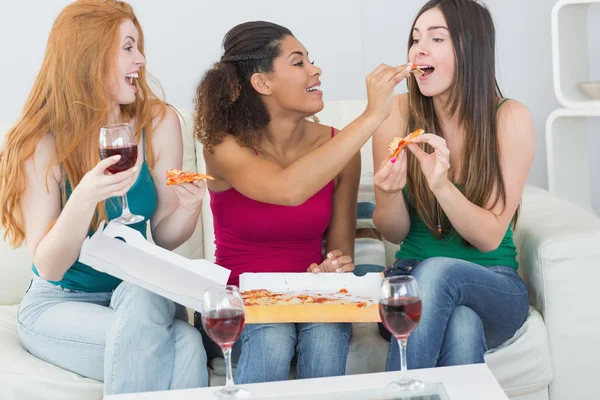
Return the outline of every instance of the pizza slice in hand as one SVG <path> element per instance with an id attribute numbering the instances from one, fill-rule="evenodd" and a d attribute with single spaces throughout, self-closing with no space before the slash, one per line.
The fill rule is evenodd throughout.
<path id="1" fill-rule="evenodd" d="M 404 138 L 396 137 L 394 139 L 388 146 L 390 154 L 390 158 L 398 156 L 403 147 L 410 143 L 417 137 L 421 135 L 425 132 L 423 129 L 417 129 L 405 137 Z"/>
<path id="2" fill-rule="evenodd" d="M 206 174 L 202 174 L 193 172 L 187 172 L 176 169 L 171 169 L 166 172 L 166 185 L 169 186 L 174 185 L 178 185 L 184 183 L 190 183 L 196 181 L 203 180 L 201 179 L 215 180 L 215 178 L 210 175 Z"/>
<path id="3" fill-rule="evenodd" d="M 411 73 L 416 74 L 423 76 L 425 72 L 421 69 L 421 67 L 417 65 L 413 65 L 411 68 Z"/>

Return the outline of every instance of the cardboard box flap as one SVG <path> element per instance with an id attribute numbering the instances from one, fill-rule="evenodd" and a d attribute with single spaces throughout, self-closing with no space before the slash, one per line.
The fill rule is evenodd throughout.
<path id="1" fill-rule="evenodd" d="M 230 271 L 206 260 L 198 259 L 188 259 L 152 244 L 143 237 L 139 232 L 124 225 L 110 224 L 104 228 L 103 221 L 94 236 L 86 238 L 81 249 L 79 261 L 97 270 L 135 284 L 193 309 L 200 310 L 202 296 L 205 289 L 212 286 L 225 285 L 229 277 Z"/>

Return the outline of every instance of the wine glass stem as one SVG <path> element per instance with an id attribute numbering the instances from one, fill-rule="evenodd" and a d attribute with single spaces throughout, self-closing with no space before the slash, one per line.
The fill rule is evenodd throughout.
<path id="1" fill-rule="evenodd" d="M 398 338 L 399 349 L 400 353 L 400 358 L 401 368 L 400 377 L 401 381 L 406 379 L 407 361 L 407 338 Z"/>
<path id="2" fill-rule="evenodd" d="M 226 388 L 231 388 L 234 386 L 234 382 L 232 374 L 231 355 L 231 347 L 222 349 L 223 352 L 226 365 Z"/>
<path id="3" fill-rule="evenodd" d="M 128 204 L 127 194 L 126 194 L 122 196 L 122 214 L 123 216 L 127 215 L 131 215 L 131 213 L 129 209 Z"/>

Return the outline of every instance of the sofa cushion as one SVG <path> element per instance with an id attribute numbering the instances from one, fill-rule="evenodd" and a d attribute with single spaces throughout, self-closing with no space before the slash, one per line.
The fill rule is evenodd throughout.
<path id="1" fill-rule="evenodd" d="M 355 240 L 354 259 L 355 268 L 354 273 L 360 277 L 370 272 L 382 272 L 386 265 L 386 251 L 384 242 L 381 235 L 373 223 L 373 212 L 375 208 L 375 199 L 372 181 L 372 174 L 368 174 L 361 177 L 358 194 L 356 236 Z"/>
<path id="2" fill-rule="evenodd" d="M 59 399 L 63 400 L 102 399 L 103 393 L 103 383 L 85 378 L 41 360 L 27 352 L 21 345 L 17 331 L 17 306 L 0 306 L 0 398 L 25 400 L 32 399 Z"/>
<path id="3" fill-rule="evenodd" d="M 0 306 L 5 305 L 12 305 L 20 303 L 32 277 L 31 262 L 26 246 L 24 245 L 15 250 L 6 242 L 0 239 L 0 258 L 1 262 L 0 271 Z M 4 234 L 4 230 L 0 230 L 0 235 Z"/>
<path id="4" fill-rule="evenodd" d="M 539 312 L 530 306 L 528 318 L 512 338 L 497 348 L 488 350 L 485 356 L 486 362 L 505 391 L 510 396 L 524 395 L 530 393 L 534 393 L 548 386 L 553 378 L 553 373 L 545 323 Z"/>

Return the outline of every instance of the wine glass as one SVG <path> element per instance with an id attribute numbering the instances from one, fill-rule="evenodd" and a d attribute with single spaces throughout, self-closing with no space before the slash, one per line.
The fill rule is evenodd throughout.
<path id="1" fill-rule="evenodd" d="M 399 380 L 391 383 L 388 388 L 394 391 L 413 391 L 420 390 L 424 388 L 423 382 L 406 377 L 407 364 L 406 359 L 406 351 L 407 341 L 410 334 L 417 326 L 420 320 L 422 310 L 422 306 L 418 286 L 414 277 L 405 275 L 386 278 L 382 282 L 380 292 L 379 307 L 379 311 L 382 322 L 389 332 L 393 334 L 398 341 L 400 352 L 401 371 Z"/>
<path id="2" fill-rule="evenodd" d="M 206 332 L 211 339 L 220 346 L 223 352 L 226 364 L 226 386 L 213 394 L 218 398 L 223 399 L 233 399 L 246 397 L 249 395 L 248 391 L 235 385 L 232 375 L 231 358 L 231 354 L 232 346 L 239 337 L 243 329 L 245 322 L 243 302 L 238 287 L 229 285 L 210 288 L 205 291 L 202 306 L 202 322 Z"/>
<path id="3" fill-rule="evenodd" d="M 106 126 L 100 129 L 99 146 L 101 159 L 105 159 L 117 155 L 121 156 L 118 162 L 107 168 L 110 173 L 115 174 L 130 169 L 136 164 L 138 155 L 138 148 L 136 139 L 133 130 L 129 124 L 125 123 L 119 123 Z M 127 194 L 122 195 L 122 213 L 120 217 L 111 221 L 115 223 L 128 225 L 137 223 L 144 220 L 143 216 L 132 214 L 129 209 L 127 198 Z"/>

